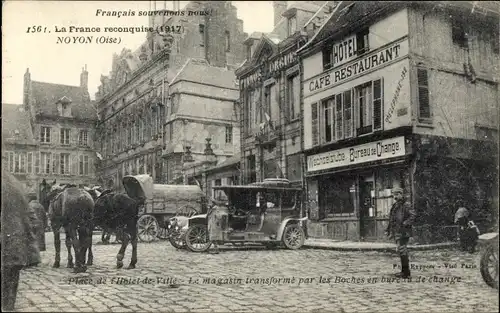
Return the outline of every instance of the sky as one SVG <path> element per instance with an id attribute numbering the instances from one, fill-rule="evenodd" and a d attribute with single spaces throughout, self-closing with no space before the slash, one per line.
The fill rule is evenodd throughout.
<path id="1" fill-rule="evenodd" d="M 106 11 L 143 11 L 149 9 L 149 1 L 22 1 L 8 0 L 3 2 L 2 19 L 2 103 L 21 104 L 23 96 L 23 76 L 28 67 L 32 80 L 52 83 L 79 86 L 82 69 L 86 64 L 89 75 L 89 90 L 92 100 L 100 82 L 101 74 L 108 75 L 111 69 L 113 53 L 120 53 L 123 48 L 136 49 L 145 41 L 146 33 L 120 34 L 121 44 L 56 44 L 57 38 L 59 34 L 55 33 L 55 27 L 67 27 L 71 25 L 83 27 L 128 26 L 149 26 L 147 17 L 134 16 L 110 17 L 96 16 L 97 8 Z M 244 32 L 250 33 L 255 31 L 266 32 L 272 31 L 273 18 L 272 1 L 231 1 L 238 9 L 238 17 L 244 21 Z M 29 33 L 28 28 L 32 29 L 36 26 L 41 26 L 41 32 Z M 167 9 L 172 9 L 173 1 L 167 1 Z M 180 1 L 181 9 L 189 1 Z M 86 33 L 80 34 L 94 36 L 104 34 Z M 73 33 L 64 34 L 72 37 Z"/>

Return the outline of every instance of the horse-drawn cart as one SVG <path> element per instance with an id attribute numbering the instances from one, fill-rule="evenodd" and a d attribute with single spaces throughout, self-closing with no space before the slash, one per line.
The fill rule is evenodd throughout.
<path id="1" fill-rule="evenodd" d="M 195 214 L 204 213 L 206 210 L 206 196 L 198 185 L 174 185 L 154 184 L 151 176 L 147 175 L 136 175 L 134 176 L 125 176 L 123 179 L 123 184 L 126 191 L 129 196 L 135 199 L 145 198 L 144 205 L 141 206 L 139 213 L 139 219 L 137 223 L 139 240 L 146 242 L 152 242 L 155 238 L 166 239 L 169 237 L 168 226 L 172 217 L 181 215 L 184 216 L 191 216 Z"/>

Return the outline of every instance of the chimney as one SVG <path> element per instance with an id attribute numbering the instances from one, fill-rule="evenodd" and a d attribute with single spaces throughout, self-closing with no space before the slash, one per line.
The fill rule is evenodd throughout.
<path id="1" fill-rule="evenodd" d="M 211 14 L 205 16 L 205 34 L 206 38 L 205 51 L 206 59 L 210 65 L 220 67 L 226 67 L 227 61 L 226 57 L 225 32 L 228 24 L 227 21 L 228 18 L 226 1 L 209 1 L 206 6 L 206 10 L 211 12 Z"/>
<path id="2" fill-rule="evenodd" d="M 275 27 L 282 18 L 282 14 L 286 11 L 287 5 L 287 1 L 273 1 L 274 17 L 274 25 Z"/>
<path id="3" fill-rule="evenodd" d="M 80 76 L 80 87 L 86 92 L 88 92 L 88 77 L 87 66 L 86 64 L 84 68 L 82 68 L 82 72 Z"/>
<path id="4" fill-rule="evenodd" d="M 24 109 L 29 112 L 30 100 L 29 102 L 31 91 L 31 75 L 29 71 L 29 69 L 28 67 L 24 75 L 23 92 L 23 101 Z"/>

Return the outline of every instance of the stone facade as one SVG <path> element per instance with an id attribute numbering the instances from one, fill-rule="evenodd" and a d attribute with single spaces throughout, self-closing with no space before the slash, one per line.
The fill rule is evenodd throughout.
<path id="1" fill-rule="evenodd" d="M 241 119 L 242 136 L 241 143 L 241 169 L 244 174 L 242 178 L 242 183 L 250 183 L 273 177 L 285 177 L 299 186 L 302 182 L 301 133 L 300 77 L 299 64 L 295 51 L 308 40 L 304 31 L 314 19 L 325 14 L 321 5 L 326 2 L 307 3 L 280 1 L 274 1 L 275 26 L 272 32 L 268 34 L 252 34 L 245 42 L 247 53 L 247 61 L 235 72 L 240 81 Z"/>
<path id="2" fill-rule="evenodd" d="M 24 85 L 23 110 L 27 116 L 22 125 L 28 128 L 33 135 L 33 139 L 36 144 L 36 151 L 32 151 L 32 158 L 28 153 L 27 160 L 31 157 L 31 173 L 32 181 L 39 185 L 43 179 L 50 181 L 56 180 L 60 184 L 70 183 L 80 185 L 97 185 L 95 173 L 96 154 L 94 148 L 95 125 L 97 120 L 96 110 L 89 96 L 88 89 L 88 73 L 85 66 L 80 76 L 80 86 L 71 86 L 34 81 L 31 77 L 31 73 L 27 70 L 24 76 Z M 38 190 L 38 186 L 34 189 Z"/>
<path id="3" fill-rule="evenodd" d="M 101 150 L 103 157 L 100 167 L 100 178 L 115 188 L 121 189 L 121 180 L 124 175 L 146 173 L 151 174 L 156 183 L 171 183 L 179 180 L 183 173 L 183 156 L 187 149 L 192 154 L 194 163 L 198 162 L 203 154 L 206 138 L 211 138 L 215 154 L 220 161 L 238 152 L 239 134 L 238 115 L 233 105 L 239 96 L 233 69 L 244 60 L 242 41 L 245 36 L 242 21 L 236 17 L 236 8 L 228 2 L 204 2 L 192 1 L 183 9 L 194 11 L 207 9 L 214 13 L 210 16 L 173 16 L 150 18 L 150 27 L 164 26 L 164 30 L 177 26 L 182 26 L 182 32 L 148 33 L 145 43 L 137 51 L 124 50 L 120 56 L 114 55 L 112 71 L 109 77 L 103 76 L 96 98 L 100 117 Z"/>
<path id="4" fill-rule="evenodd" d="M 347 1 L 342 3 L 315 36 L 298 51 L 302 64 L 303 123 L 304 133 L 305 180 L 309 216 L 308 233 L 314 237 L 354 240 L 387 240 L 384 234 L 392 201 L 391 188 L 401 187 L 417 212 L 414 240 L 425 243 L 455 239 L 453 216 L 457 208 L 457 200 L 462 200 L 483 232 L 489 229 L 496 218 L 498 203 L 498 96 L 499 69 L 498 30 L 493 31 L 498 20 L 498 12 L 467 2 L 453 4 L 440 2 L 431 8 L 426 4 L 413 4 Z"/>

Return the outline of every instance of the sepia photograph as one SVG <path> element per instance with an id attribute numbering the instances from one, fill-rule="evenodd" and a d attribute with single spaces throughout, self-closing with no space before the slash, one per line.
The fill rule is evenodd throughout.
<path id="1" fill-rule="evenodd" d="M 53 1 L 3 0 L 2 5 L 2 53 L 1 312 L 499 312 L 499 238 L 500 1 Z"/>

